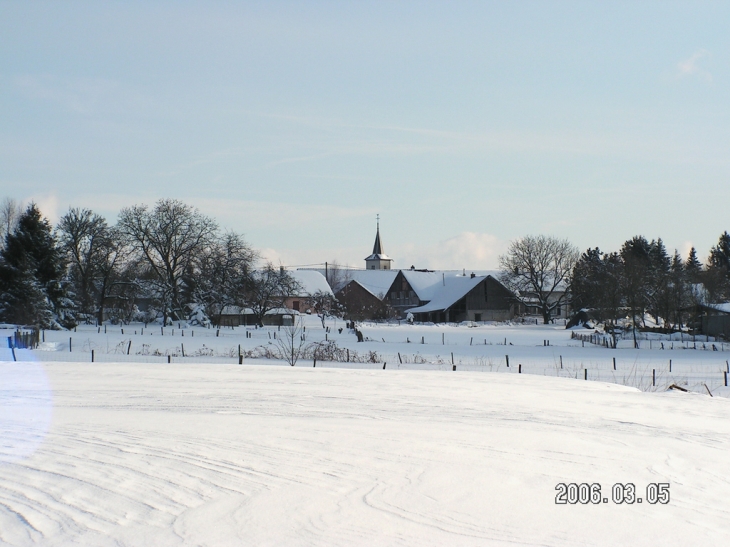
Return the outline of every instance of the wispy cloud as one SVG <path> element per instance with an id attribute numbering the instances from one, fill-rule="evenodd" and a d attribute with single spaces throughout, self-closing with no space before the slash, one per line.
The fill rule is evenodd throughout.
<path id="1" fill-rule="evenodd" d="M 702 60 L 711 56 L 710 52 L 704 49 L 699 49 L 690 57 L 677 63 L 677 77 L 682 78 L 696 76 L 708 82 L 712 82 L 713 78 L 711 73 L 699 65 Z"/>
<path id="2" fill-rule="evenodd" d="M 92 116 L 110 112 L 128 114 L 132 111 L 143 109 L 150 111 L 154 105 L 151 99 L 142 94 L 137 90 L 112 79 L 92 77 L 68 77 L 49 74 L 19 74 L 9 80 L 16 92 L 27 99 L 55 104 L 66 111 L 85 116 Z"/>

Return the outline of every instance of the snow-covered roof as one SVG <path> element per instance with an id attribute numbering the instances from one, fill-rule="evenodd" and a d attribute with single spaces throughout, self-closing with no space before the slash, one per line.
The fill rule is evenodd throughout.
<path id="1" fill-rule="evenodd" d="M 399 270 L 347 270 L 345 277 L 347 282 L 352 281 L 356 281 L 364 288 L 375 296 L 382 300 L 386 295 L 396 276 Z"/>
<path id="2" fill-rule="evenodd" d="M 302 287 L 301 293 L 296 296 L 308 296 L 320 291 L 326 294 L 333 295 L 332 290 L 327 282 L 326 278 L 317 270 L 306 270 L 300 269 L 289 271 L 289 273 Z"/>
<path id="3" fill-rule="evenodd" d="M 378 298 L 382 299 L 386 294 L 397 274 L 399 270 L 371 270 L 359 269 L 339 268 L 332 290 L 338 292 L 351 281 L 357 281 L 364 288 Z M 324 274 L 326 270 L 322 269 L 307 269 L 297 270 L 298 272 L 305 271 L 315 271 Z M 334 273 L 330 270 L 330 274 Z"/>
<path id="4" fill-rule="evenodd" d="M 475 287 L 486 279 L 484 276 L 477 276 L 473 277 L 460 275 L 447 277 L 444 275 L 438 284 L 434 287 L 429 287 L 428 290 L 433 293 L 432 299 L 425 305 L 407 310 L 409 313 L 423 313 L 437 311 L 443 311 L 451 307 L 465 296 Z"/>
<path id="5" fill-rule="evenodd" d="M 730 314 L 730 302 L 724 302 L 722 303 L 715 303 L 707 304 L 707 307 L 720 312 Z"/>
<path id="6" fill-rule="evenodd" d="M 450 279 L 470 279 L 472 273 L 479 277 L 483 277 L 491 276 L 498 280 L 500 272 L 491 270 L 441 270 L 429 271 L 407 270 L 402 270 L 406 279 L 421 301 L 431 301 L 441 290 L 444 285 L 444 281 Z"/>

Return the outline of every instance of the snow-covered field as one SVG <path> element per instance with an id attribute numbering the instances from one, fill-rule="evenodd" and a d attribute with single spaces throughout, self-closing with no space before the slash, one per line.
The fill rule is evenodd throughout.
<path id="1" fill-rule="evenodd" d="M 726 396 L 725 377 L 730 368 L 730 345 L 684 335 L 682 340 L 642 340 L 640 349 L 633 349 L 633 341 L 620 341 L 616 350 L 570 338 L 572 333 L 561 325 L 530 325 L 484 324 L 474 327 L 448 325 L 364 324 L 360 327 L 367 341 L 358 343 L 355 335 L 339 320 L 327 320 L 327 333 L 317 317 L 306 316 L 306 343 L 332 341 L 339 347 L 350 352 L 350 362 L 336 363 L 318 360 L 317 367 L 362 368 L 389 368 L 451 371 L 455 364 L 458 371 L 471 371 L 533 374 L 612 382 L 649 391 L 665 391 L 672 383 L 698 393 Z M 283 361 L 269 361 L 259 357 L 276 350 L 276 338 L 283 334 L 276 326 L 257 329 L 249 327 L 210 329 L 185 326 L 166 327 L 135 325 L 101 327 L 79 326 L 76 332 L 46 331 L 39 351 L 15 350 L 17 361 L 71 361 L 90 362 L 93 349 L 95 362 L 134 362 L 167 363 L 169 356 L 171 364 L 188 363 L 238 363 L 239 346 L 246 363 L 283 365 Z M 0 360 L 13 360 L 11 350 L 0 347 Z M 2 341 L 13 331 L 0 329 L 0 346 L 6 346 Z M 297 366 L 311 367 L 314 363 L 310 360 L 300 360 Z M 574 331 L 585 335 L 593 331 Z"/>
<path id="2" fill-rule="evenodd" d="M 75 333 L 46 333 L 45 351 L 16 350 L 17 363 L 2 352 L 0 366 L 0 545 L 531 545 L 725 545 L 730 534 L 730 403 L 722 386 L 707 384 L 716 396 L 672 391 L 649 385 L 645 391 L 612 383 L 555 377 L 558 370 L 612 371 L 612 356 L 617 356 L 617 372 L 653 368 L 672 358 L 674 370 L 721 378 L 727 351 L 585 348 L 560 327 L 364 326 L 363 331 L 372 341 L 357 344 L 352 334 L 333 325 L 327 336 L 357 352 L 376 351 L 387 363 L 324 363 L 300 362 L 293 368 L 275 361 L 248 359 L 238 366 L 237 351 L 265 344 L 276 329 L 255 330 L 248 339 L 241 330 L 180 332 L 134 334 L 81 328 Z M 601 484 L 601 504 L 555 504 L 558 483 Z M 632 483 L 643 503 L 613 503 L 612 486 Z M 670 502 L 651 504 L 647 498 L 649 484 L 669 484 Z M 126 354 L 130 339 L 134 348 L 149 343 L 146 355 Z M 180 344 L 190 356 L 205 345 L 207 357 L 181 357 Z M 308 323 L 308 333 L 314 340 L 325 332 Z M 503 360 L 510 353 L 509 373 Z M 554 365 L 562 355 L 563 370 Z M 523 363 L 523 375 L 513 370 Z"/>

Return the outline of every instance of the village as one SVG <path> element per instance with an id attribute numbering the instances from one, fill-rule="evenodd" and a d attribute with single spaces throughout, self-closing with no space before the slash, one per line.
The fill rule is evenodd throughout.
<path id="1" fill-rule="evenodd" d="M 730 130 L 730 1 L 371 1 L 99 2 L 2 2 L 0 17 L 0 547 L 726 547 L 730 536 L 730 268 Z"/>
<path id="2" fill-rule="evenodd" d="M 525 306 L 526 299 L 519 299 L 498 281 L 500 271 L 437 271 L 417 268 L 397 269 L 392 268 L 393 259 L 384 253 L 378 224 L 371 254 L 364 259 L 365 265 L 363 269 L 345 268 L 298 269 L 287 271 L 297 283 L 299 294 L 283 299 L 284 307 L 273 310 L 266 317 L 265 324 L 291 325 L 296 314 L 317 312 L 310 305 L 315 295 L 332 297 L 339 305 L 340 314 L 352 321 L 405 320 L 410 316 L 410 322 L 427 323 L 447 323 L 509 321 L 517 316 L 538 315 L 536 307 Z M 252 309 L 227 307 L 222 310 L 217 323 L 223 326 L 254 325 L 256 320 Z M 558 304 L 552 312 L 555 319 L 568 318 L 568 306 Z M 555 291 L 551 298 L 560 303 L 565 302 L 565 291 Z"/>

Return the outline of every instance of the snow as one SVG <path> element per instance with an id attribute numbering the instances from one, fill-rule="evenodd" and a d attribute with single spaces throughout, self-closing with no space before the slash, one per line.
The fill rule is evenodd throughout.
<path id="1" fill-rule="evenodd" d="M 301 286 L 301 294 L 298 296 L 309 296 L 313 295 L 319 291 L 326 294 L 333 295 L 332 291 L 325 277 L 317 271 L 313 270 L 292 270 L 288 272 Z"/>
<path id="2" fill-rule="evenodd" d="M 247 358 L 238 366 L 238 344 L 244 352 L 271 346 L 278 327 L 213 329 L 133 326 L 79 327 L 77 332 L 44 332 L 43 349 L 12 351 L 0 347 L 0 420 L 0 545 L 471 545 L 607 546 L 612 545 L 724 545 L 730 533 L 730 481 L 726 472 L 730 435 L 730 390 L 722 385 L 729 347 L 720 342 L 715 352 L 708 341 L 665 341 L 663 350 L 643 339 L 641 349 L 620 346 L 614 350 L 574 340 L 562 325 L 473 324 L 467 325 L 359 324 L 367 340 L 360 344 L 339 320 L 327 319 L 328 333 L 315 317 L 304 316 L 308 341 L 332 340 L 353 354 L 378 356 L 375 362 L 339 363 L 301 360 L 292 368 L 279 361 Z M 614 483 L 633 483 L 642 498 L 649 483 L 669 483 L 670 504 L 555 505 L 557 483 L 598 483 L 608 499 Z M 692 391 L 666 391 L 673 383 Z"/>
<path id="3" fill-rule="evenodd" d="M 714 310 L 730 314 L 730 303 L 726 302 L 722 303 L 716 303 L 708 304 L 707 308 L 708 307 Z"/>
<path id="4" fill-rule="evenodd" d="M 730 405 L 727 400 L 691 394 L 644 393 L 617 385 L 537 376 L 456 372 L 330 369 L 247 365 L 179 365 L 119 363 L 2 363 L 3 401 L 2 438 L 0 473 L 0 542 L 4 545 L 440 545 L 723 545 L 730 533 L 730 483 L 725 472 L 730 440 Z M 642 495 L 648 483 L 670 483 L 670 504 L 555 505 L 556 483 L 599 483 L 608 497 L 613 483 L 634 483 Z M 22 454 L 11 453 L 27 437 Z M 14 437 L 6 434 L 14 419 Z"/>
<path id="5" fill-rule="evenodd" d="M 419 307 L 415 307 L 408 310 L 411 313 L 423 313 L 435 311 L 443 311 L 450 307 L 462 298 L 481 282 L 486 278 L 480 277 L 472 277 L 455 276 L 448 278 L 444 277 L 441 285 L 429 303 Z"/>

